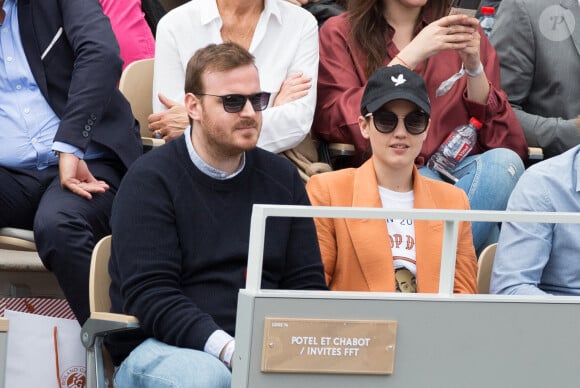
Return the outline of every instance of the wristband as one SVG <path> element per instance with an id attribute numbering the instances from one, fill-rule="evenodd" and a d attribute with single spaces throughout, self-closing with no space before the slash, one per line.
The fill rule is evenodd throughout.
<path id="1" fill-rule="evenodd" d="M 471 71 L 464 67 L 464 70 L 466 74 L 470 77 L 476 77 L 483 73 L 484 69 L 482 64 L 480 61 L 479 67 L 475 70 Z"/>
<path id="2" fill-rule="evenodd" d="M 397 54 L 395 57 L 395 58 L 399 60 L 403 65 L 411 70 L 413 70 L 413 68 Z"/>

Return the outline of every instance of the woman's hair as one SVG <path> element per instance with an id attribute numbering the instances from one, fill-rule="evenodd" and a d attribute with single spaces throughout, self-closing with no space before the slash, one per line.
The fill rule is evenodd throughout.
<path id="1" fill-rule="evenodd" d="M 387 29 L 387 23 L 384 17 L 384 0 L 356 0 L 348 2 L 349 20 L 351 25 L 352 37 L 366 55 L 366 65 L 365 72 L 368 77 L 377 69 L 383 65 L 387 52 L 387 43 L 385 40 L 385 33 Z M 429 21 L 437 20 L 447 14 L 449 7 L 449 0 L 429 0 L 423 8 L 421 15 L 426 15 Z"/>

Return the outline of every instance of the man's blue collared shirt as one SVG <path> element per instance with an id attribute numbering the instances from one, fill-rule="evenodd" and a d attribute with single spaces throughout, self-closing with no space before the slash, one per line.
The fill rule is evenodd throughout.
<path id="1" fill-rule="evenodd" d="M 91 145 L 85 154 L 76 147 L 63 143 L 53 143 L 54 138 L 60 124 L 60 120 L 48 103 L 39 88 L 29 66 L 23 47 L 20 35 L 16 0 L 5 0 L 3 7 L 5 14 L 5 20 L 0 26 L 0 166 L 30 169 L 44 169 L 49 166 L 58 164 L 58 160 L 54 153 L 53 149 L 63 152 L 74 153 L 80 158 L 91 159 L 104 156 L 105 152 Z"/>
<path id="2" fill-rule="evenodd" d="M 17 8 L 15 0 L 5 0 L 4 7 L 6 15 L 3 23 L 0 28 L 0 141 L 2 145 L 0 149 L 0 166 L 15 167 L 30 169 L 43 169 L 58 162 L 52 150 L 53 140 L 60 121 L 42 95 L 29 67 L 21 42 L 17 14 Z"/>
<path id="3" fill-rule="evenodd" d="M 580 295 L 580 224 L 559 223 L 555 224 L 545 223 L 539 218 L 537 222 L 529 223 L 504 222 L 502 226 L 491 279 L 490 292 L 506 294 L 529 294 Z M 557 212 L 580 212 L 580 145 L 562 154 L 532 166 L 522 175 L 510 197 L 507 210 L 514 211 Z"/>

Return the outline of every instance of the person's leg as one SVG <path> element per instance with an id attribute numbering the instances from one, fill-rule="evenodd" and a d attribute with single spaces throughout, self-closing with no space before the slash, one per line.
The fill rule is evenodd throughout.
<path id="1" fill-rule="evenodd" d="M 459 180 L 456 185 L 467 193 L 471 209 L 476 210 L 505 210 L 510 195 L 514 187 L 524 170 L 524 166 L 520 157 L 514 152 L 508 149 L 500 148 L 487 151 L 482 154 L 466 157 L 452 172 Z M 473 222 L 472 229 L 475 249 L 478 254 L 487 245 L 497 241 L 500 226 L 496 223 L 484 222 Z"/>
<path id="2" fill-rule="evenodd" d="M 438 172 L 430 169 L 426 166 L 424 166 L 418 169 L 418 170 L 420 174 L 421 175 L 426 177 L 429 178 L 440 181 L 443 181 L 442 177 L 440 176 Z"/>
<path id="3" fill-rule="evenodd" d="M 123 362 L 115 373 L 114 384 L 115 388 L 130 388 L 135 387 L 150 388 L 229 388 L 231 384 L 231 373 L 227 367 L 212 355 L 201 351 L 171 346 L 151 338 L 136 347 Z"/>
<path id="4" fill-rule="evenodd" d="M 33 170 L 11 169 L 0 167 L 0 227 L 13 227 L 25 229 L 32 229 L 33 221 L 36 210 L 43 194 L 50 183 L 58 173 L 57 168 L 53 167 L 43 170 Z"/>
<path id="5" fill-rule="evenodd" d="M 471 210 L 505 210 L 510 195 L 516 183 L 524 170 L 523 162 L 516 153 L 508 149 L 499 148 L 490 150 L 484 153 L 467 157 L 458 164 L 451 173 L 460 180 L 455 185 L 465 191 L 468 197 Z M 497 241 L 499 233 L 499 227 L 497 223 L 481 222 L 473 222 L 472 231 L 475 249 L 478 254 L 488 245 Z M 421 175 L 437 180 L 446 181 L 436 172 L 425 166 L 419 169 Z"/>
<path id="6" fill-rule="evenodd" d="M 108 191 L 98 194 L 94 194 L 91 200 L 85 199 L 61 187 L 58 177 L 53 180 L 41 199 L 34 221 L 34 230 L 35 240 L 40 257 L 46 267 L 55 274 L 60 286 L 78 321 L 82 325 L 90 315 L 88 299 L 88 284 L 90 261 L 94 245 L 103 237 L 111 233 L 109 222 L 112 203 L 122 176 L 122 169 L 117 165 L 111 165 L 95 162 L 88 162 L 89 168 L 96 178 L 106 180 L 110 187 Z"/>

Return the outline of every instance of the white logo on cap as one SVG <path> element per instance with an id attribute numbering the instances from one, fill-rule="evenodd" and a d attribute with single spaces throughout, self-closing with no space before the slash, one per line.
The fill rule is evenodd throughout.
<path id="1" fill-rule="evenodd" d="M 406 80 L 403 75 L 404 74 L 399 74 L 397 78 L 396 78 L 393 76 L 391 76 L 391 80 L 394 84 L 394 86 L 398 86 L 403 84 L 407 81 Z"/>

